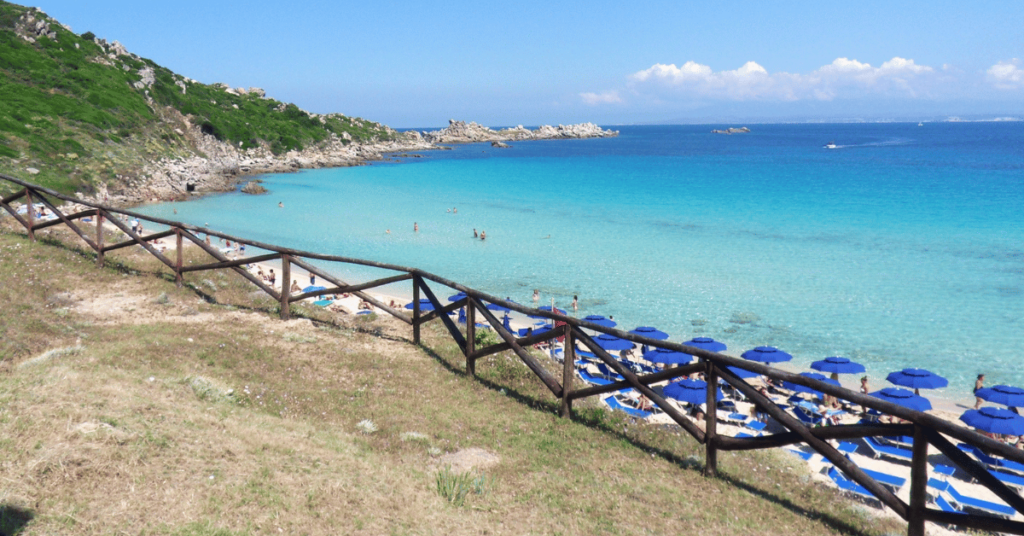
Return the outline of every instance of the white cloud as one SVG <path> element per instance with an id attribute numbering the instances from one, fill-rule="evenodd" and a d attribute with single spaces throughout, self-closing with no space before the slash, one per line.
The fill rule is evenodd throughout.
<path id="1" fill-rule="evenodd" d="M 1021 67 L 1021 61 L 1015 58 L 1009 61 L 1001 61 L 989 68 L 986 72 L 989 81 L 996 87 L 1000 89 L 1015 89 L 1024 88 L 1024 71 Z"/>
<path id="2" fill-rule="evenodd" d="M 588 92 L 579 94 L 585 104 L 592 105 L 618 103 L 623 101 L 616 90 L 599 93 Z"/>
<path id="3" fill-rule="evenodd" d="M 700 97 L 716 100 L 764 101 L 830 100 L 840 97 L 860 97 L 868 95 L 881 95 L 918 96 L 929 93 L 936 82 L 936 70 L 931 67 L 917 64 L 911 59 L 895 57 L 878 67 L 852 59 L 842 57 L 807 74 L 781 72 L 771 73 L 753 60 L 734 70 L 714 71 L 709 66 L 689 61 L 678 67 L 674 64 L 656 64 L 629 77 L 631 88 L 638 93 L 655 93 L 663 96 Z"/>

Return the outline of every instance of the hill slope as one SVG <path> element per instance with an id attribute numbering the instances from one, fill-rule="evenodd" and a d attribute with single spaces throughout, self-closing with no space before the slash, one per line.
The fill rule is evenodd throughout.
<path id="1" fill-rule="evenodd" d="M 75 236 L 55 228 L 39 232 L 35 243 L 0 220 L 0 301 L 11 314 L 0 315 L 0 505 L 0 534 L 147 534 L 198 535 L 275 534 L 831 534 L 868 535 L 899 531 L 902 522 L 875 518 L 807 477 L 805 464 L 782 452 L 719 453 L 720 478 L 701 477 L 701 447 L 677 430 L 639 424 L 580 400 L 573 420 L 560 419 L 550 394 L 524 365 L 507 352 L 478 361 L 478 380 L 464 375 L 461 355 L 437 322 L 424 326 L 424 346 L 412 345 L 407 325 L 387 318 L 334 316 L 319 308 L 296 304 L 297 321 L 276 320 L 270 299 L 253 297 L 251 285 L 234 274 L 188 273 L 185 288 L 177 289 L 168 270 L 136 247 L 109 253 L 105 270 L 96 268 L 93 256 L 62 244 L 78 243 Z M 464 468 L 474 460 L 477 485 L 462 508 L 449 504 L 437 493 L 437 471 L 450 464 Z M 186 250 L 186 261 L 200 261 L 195 251 Z"/>
<path id="2" fill-rule="evenodd" d="M 339 147 L 396 140 L 402 136 L 384 125 L 338 114 L 316 115 L 265 96 L 259 88 L 233 89 L 221 84 L 207 85 L 174 73 L 152 61 L 127 52 L 118 42 L 108 43 L 87 32 L 79 36 L 40 11 L 0 0 L 0 121 L 0 172 L 21 176 L 62 192 L 93 191 L 102 184 L 116 191 L 145 173 L 145 164 L 167 159 L 206 156 L 211 147 L 201 139 L 206 135 L 228 147 L 258 155 L 274 155 L 331 144 Z"/>

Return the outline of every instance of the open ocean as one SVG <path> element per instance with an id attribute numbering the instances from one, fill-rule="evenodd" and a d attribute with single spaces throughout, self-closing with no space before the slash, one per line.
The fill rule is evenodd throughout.
<path id="1" fill-rule="evenodd" d="M 534 287 L 541 291 L 541 304 L 567 305 L 578 294 L 582 315 L 613 314 L 622 330 L 649 324 L 670 333 L 674 342 L 705 335 L 724 341 L 735 354 L 758 345 L 774 345 L 793 354 L 796 369 L 828 356 L 844 356 L 867 365 L 873 388 L 883 387 L 885 373 L 909 366 L 926 367 L 950 379 L 947 398 L 969 398 L 975 374 L 987 373 L 986 384 L 1024 384 L 1024 129 L 1024 123 L 751 125 L 751 134 L 711 135 L 712 126 L 625 126 L 618 138 L 513 142 L 513 149 L 496 149 L 487 144 L 462 145 L 394 163 L 263 176 L 270 195 L 222 194 L 184 203 L 150 205 L 139 211 L 289 247 L 418 267 L 487 292 L 529 304 Z M 366 269 L 344 268 L 351 280 L 367 280 L 383 274 Z M 487 241 L 473 240 L 473 228 L 487 232 Z M 831 151 L 821 147 L 832 140 L 840 147 Z"/>

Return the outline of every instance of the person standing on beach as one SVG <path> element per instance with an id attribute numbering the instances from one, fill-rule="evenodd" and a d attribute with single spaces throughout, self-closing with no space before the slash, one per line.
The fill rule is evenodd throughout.
<path id="1" fill-rule="evenodd" d="M 976 395 L 977 391 L 983 388 L 984 379 L 985 375 L 980 373 L 977 377 L 973 391 Z M 979 409 L 983 403 L 983 399 L 976 396 L 976 404 L 974 409 Z"/>
<path id="2" fill-rule="evenodd" d="M 272 288 L 275 284 L 276 282 L 276 275 L 273 268 L 272 267 L 269 271 L 269 279 L 270 285 Z"/>
<path id="3" fill-rule="evenodd" d="M 315 285 L 315 278 L 316 280 L 315 274 L 311 273 L 309 275 L 310 284 L 311 286 Z"/>
<path id="4" fill-rule="evenodd" d="M 865 395 L 869 394 L 868 380 L 868 376 L 863 376 L 860 380 L 861 383 L 860 388 L 860 392 Z M 867 408 L 862 405 L 862 410 L 865 414 L 867 412 Z"/>

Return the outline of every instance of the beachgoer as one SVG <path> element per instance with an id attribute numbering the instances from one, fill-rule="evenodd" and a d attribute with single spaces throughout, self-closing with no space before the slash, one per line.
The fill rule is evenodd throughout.
<path id="1" fill-rule="evenodd" d="M 451 209 L 446 209 L 446 213 L 451 213 Z"/>
<path id="2" fill-rule="evenodd" d="M 269 281 L 271 286 L 274 286 L 276 282 L 276 275 L 274 271 L 275 270 L 271 268 L 269 271 Z"/>
<path id="3" fill-rule="evenodd" d="M 644 395 L 640 395 L 638 399 L 638 409 L 645 411 L 653 411 L 653 405 L 651 401 Z"/>
<path id="4" fill-rule="evenodd" d="M 578 306 L 578 296 L 574 295 L 573 300 L 571 305 L 574 311 L 577 311 L 579 307 Z"/>
<path id="5" fill-rule="evenodd" d="M 130 223 L 132 231 L 136 233 L 138 232 L 139 223 L 137 219 L 132 219 Z"/>
<path id="6" fill-rule="evenodd" d="M 481 240 L 485 240 L 486 238 L 486 233 L 485 231 L 481 231 L 480 234 L 480 238 Z"/>
<path id="7" fill-rule="evenodd" d="M 985 375 L 983 374 L 979 374 L 976 380 L 973 392 L 976 394 L 978 390 L 982 389 Z M 984 402 L 982 398 L 976 396 L 976 404 L 974 409 L 978 409 Z"/>
<path id="8" fill-rule="evenodd" d="M 414 232 L 418 232 L 418 223 L 414 222 Z"/>
<path id="9" fill-rule="evenodd" d="M 452 207 L 454 208 L 452 209 L 453 213 L 457 213 L 457 208 Z"/>
<path id="10" fill-rule="evenodd" d="M 210 237 L 208 234 L 205 238 L 205 242 L 207 245 L 211 245 L 211 242 Z"/>
<path id="11" fill-rule="evenodd" d="M 232 248 L 230 240 L 226 240 L 225 243 L 225 244 L 227 248 Z"/>
<path id="12" fill-rule="evenodd" d="M 283 208 L 283 202 L 279 202 L 278 206 L 279 208 Z"/>
<path id="13" fill-rule="evenodd" d="M 175 209 L 173 209 L 173 213 L 176 214 L 177 214 L 177 210 Z"/>
<path id="14" fill-rule="evenodd" d="M 315 274 L 311 273 L 309 274 L 310 286 L 315 285 L 315 283 L 316 279 Z"/>
<path id="15" fill-rule="evenodd" d="M 477 231 L 474 227 L 473 232 L 474 238 L 478 238 L 479 236 Z"/>
<path id="16" fill-rule="evenodd" d="M 386 229 L 386 234 L 391 234 L 390 231 L 390 229 Z"/>
<path id="17" fill-rule="evenodd" d="M 246 247 L 244 243 L 240 244 L 238 250 L 240 254 L 244 256 Z"/>
<path id="18" fill-rule="evenodd" d="M 539 291 L 538 289 L 534 289 L 533 294 L 533 298 L 532 298 L 535 302 L 539 301 Z"/>
<path id="19" fill-rule="evenodd" d="M 865 395 L 869 395 L 868 376 L 863 376 L 860 380 L 861 384 L 860 385 L 860 392 Z M 868 408 L 862 405 L 861 406 L 863 414 L 868 412 Z"/>
<path id="20" fill-rule="evenodd" d="M 293 282 L 290 288 L 290 292 L 301 292 L 301 287 L 297 284 L 297 280 L 293 280 Z"/>
<path id="21" fill-rule="evenodd" d="M 359 304 L 358 307 L 359 310 L 368 310 L 372 311 L 372 306 L 369 302 L 364 299 L 362 299 Z"/>

